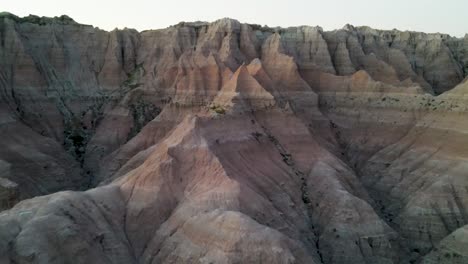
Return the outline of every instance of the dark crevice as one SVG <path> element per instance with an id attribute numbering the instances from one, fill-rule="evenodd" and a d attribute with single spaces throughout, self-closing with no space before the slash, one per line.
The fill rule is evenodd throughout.
<path id="1" fill-rule="evenodd" d="M 151 121 L 161 113 L 162 109 L 149 102 L 146 102 L 140 99 L 133 103 L 129 106 L 133 119 L 133 125 L 128 137 L 127 141 L 137 135 L 145 125 Z"/>
<path id="2" fill-rule="evenodd" d="M 276 148 L 279 153 L 282 157 L 283 161 L 292 171 L 300 180 L 301 186 L 300 188 L 301 192 L 301 198 L 307 210 L 306 210 L 308 218 L 307 221 L 309 224 L 311 230 L 314 235 L 315 239 L 314 243 L 316 247 L 318 256 L 320 260 L 320 263 L 325 263 L 323 256 L 320 250 L 320 240 L 319 242 L 320 235 L 317 228 L 313 222 L 313 211 L 311 202 L 309 197 L 308 190 L 307 180 L 304 173 L 299 169 L 297 167 L 292 156 L 270 132 L 265 126 L 261 126 L 264 132 Z"/>

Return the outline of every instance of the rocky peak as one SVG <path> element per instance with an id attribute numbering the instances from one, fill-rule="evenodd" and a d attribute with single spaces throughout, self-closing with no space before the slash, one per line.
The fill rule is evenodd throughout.
<path id="1" fill-rule="evenodd" d="M 347 24 L 343 26 L 342 30 L 348 31 L 352 32 L 357 30 L 356 29 L 353 25 L 349 24 Z"/>
<path id="2" fill-rule="evenodd" d="M 10 19 L 18 23 L 29 23 L 41 25 L 55 24 L 66 25 L 77 25 L 78 23 L 73 20 L 73 19 L 66 15 L 62 15 L 57 17 L 44 17 L 46 16 L 40 17 L 35 15 L 31 15 L 24 17 L 19 17 L 15 15 L 8 12 L 0 12 L 0 19 L 4 18 L 6 19 Z"/>

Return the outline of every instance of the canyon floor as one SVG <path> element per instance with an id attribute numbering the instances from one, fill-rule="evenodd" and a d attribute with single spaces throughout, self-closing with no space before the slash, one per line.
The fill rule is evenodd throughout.
<path id="1" fill-rule="evenodd" d="M 334 32 L 308 26 L 277 28 L 242 23 L 226 18 L 211 22 L 183 22 L 165 29 L 142 31 L 127 29 L 108 32 L 92 26 L 80 24 L 66 16 L 51 18 L 31 16 L 21 18 L 9 13 L 0 13 L 0 264 L 43 263 L 314 263 L 318 264 L 363 263 L 468 263 L 468 36 L 457 38 L 446 35 L 393 30 L 387 31 L 348 25 Z"/>

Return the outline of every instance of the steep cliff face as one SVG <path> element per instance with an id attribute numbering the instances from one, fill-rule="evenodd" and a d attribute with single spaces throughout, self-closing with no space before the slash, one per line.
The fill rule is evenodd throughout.
<path id="1" fill-rule="evenodd" d="M 108 32 L 77 23 L 65 16 L 56 18 L 24 17 L 0 13 L 0 209 L 8 209 L 19 201 L 33 197 L 0 214 L 0 261 L 8 263 L 184 263 L 197 261 L 205 263 L 392 263 L 466 262 L 468 257 L 463 250 L 468 222 L 467 162 L 466 87 L 468 41 L 441 34 L 375 30 L 370 28 L 347 26 L 340 30 L 325 32 L 320 27 L 269 28 L 223 19 L 210 23 L 183 23 L 164 29 L 139 32 L 127 29 Z"/>

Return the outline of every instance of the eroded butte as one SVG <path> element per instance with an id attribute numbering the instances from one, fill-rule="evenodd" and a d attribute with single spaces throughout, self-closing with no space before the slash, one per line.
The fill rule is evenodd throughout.
<path id="1" fill-rule="evenodd" d="M 271 28 L 241 23 L 230 18 L 211 22 L 182 23 L 165 29 L 139 32 L 129 29 L 107 32 L 91 26 L 79 24 L 68 17 L 44 18 L 32 16 L 20 18 L 8 13 L 0 13 L 0 208 L 0 263 L 377 263 L 468 263 L 468 80 L 468 36 L 456 38 L 441 34 L 377 30 L 347 25 L 343 29 L 327 32 L 318 27 Z"/>

